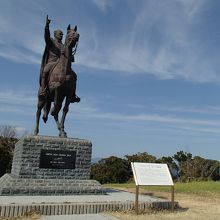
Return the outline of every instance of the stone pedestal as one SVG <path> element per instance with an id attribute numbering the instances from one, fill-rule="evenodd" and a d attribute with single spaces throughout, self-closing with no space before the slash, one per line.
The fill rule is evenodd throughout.
<path id="1" fill-rule="evenodd" d="M 18 141 L 15 148 L 12 167 L 11 174 L 6 174 L 0 178 L 0 195 L 62 195 L 85 194 L 103 194 L 105 193 L 100 184 L 95 180 L 90 180 L 92 144 L 90 141 L 79 139 L 63 138 L 43 136 L 26 136 Z"/>

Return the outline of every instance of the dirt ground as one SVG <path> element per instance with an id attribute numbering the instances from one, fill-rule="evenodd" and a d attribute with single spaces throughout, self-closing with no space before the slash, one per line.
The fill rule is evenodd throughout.
<path id="1" fill-rule="evenodd" d="M 176 219 L 181 220 L 220 220 L 220 196 L 218 193 L 217 195 L 213 194 L 203 196 L 197 195 L 193 195 L 178 193 L 180 194 L 175 194 L 175 199 L 179 204 L 180 208 L 176 209 L 173 213 L 169 211 L 158 211 L 150 210 L 140 214 L 137 216 L 132 212 L 117 212 L 111 213 L 113 216 L 123 220 L 134 220 L 132 219 L 139 220 L 172 220 Z M 157 192 L 152 195 L 170 199 L 170 194 L 168 193 Z M 144 193 L 144 191 L 141 192 Z"/>

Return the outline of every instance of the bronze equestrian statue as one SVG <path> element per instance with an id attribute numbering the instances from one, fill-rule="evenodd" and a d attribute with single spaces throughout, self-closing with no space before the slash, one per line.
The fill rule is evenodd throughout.
<path id="1" fill-rule="evenodd" d="M 68 112 L 70 103 L 79 102 L 80 98 L 76 94 L 76 84 L 77 76 L 75 72 L 71 69 L 71 63 L 74 62 L 74 57 L 78 43 L 79 38 L 79 34 L 77 32 L 77 25 L 74 29 L 70 29 L 70 24 L 67 29 L 67 32 L 64 45 L 62 41 L 63 34 L 61 30 L 54 31 L 54 39 L 50 37 L 50 32 L 49 27 L 50 21 L 47 15 L 46 21 L 45 32 L 44 36 L 46 45 L 42 60 L 41 68 L 40 73 L 40 79 L 39 81 L 40 85 L 38 93 L 38 101 L 36 117 L 36 126 L 34 131 L 34 135 L 37 135 L 39 131 L 39 122 L 42 108 L 44 112 L 43 117 L 44 122 L 47 122 L 49 111 L 54 118 L 56 122 L 60 137 L 68 137 L 64 129 L 64 124 L 67 112 Z M 65 102 L 62 117 L 60 122 L 58 116 L 65 98 Z M 54 104 L 51 110 L 51 105 L 52 101 Z"/>

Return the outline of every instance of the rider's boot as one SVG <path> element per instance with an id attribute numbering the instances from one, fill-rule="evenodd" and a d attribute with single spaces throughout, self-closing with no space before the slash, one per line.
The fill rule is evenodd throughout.
<path id="1" fill-rule="evenodd" d="M 80 97 L 79 97 L 75 94 L 73 94 L 70 101 L 72 103 L 76 102 L 80 102 Z"/>
<path id="2" fill-rule="evenodd" d="M 46 72 L 44 72 L 42 77 L 41 80 L 41 85 L 39 93 L 39 97 L 45 99 L 47 96 L 47 82 L 46 84 L 47 80 L 47 77 L 48 73 Z"/>
<path id="3" fill-rule="evenodd" d="M 46 84 L 42 82 L 45 80 L 42 80 L 42 81 L 39 93 L 39 97 L 42 98 L 46 98 L 46 96 L 47 92 L 46 94 L 47 89 L 45 85 Z"/>
<path id="4" fill-rule="evenodd" d="M 39 93 L 39 97 L 45 99 L 46 97 L 46 93 L 47 95 L 46 90 L 46 88 L 41 88 L 40 92 Z"/>

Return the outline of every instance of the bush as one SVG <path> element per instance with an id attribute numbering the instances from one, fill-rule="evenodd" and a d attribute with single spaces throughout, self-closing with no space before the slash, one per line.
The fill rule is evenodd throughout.
<path id="1" fill-rule="evenodd" d="M 15 143 L 17 142 L 17 139 L 13 138 L 8 138 L 0 136 L 0 177 L 5 174 L 5 173 L 10 172 L 12 163 L 14 147 L 15 147 Z"/>
<path id="2" fill-rule="evenodd" d="M 98 181 L 102 184 L 107 183 L 123 183 L 127 182 L 130 178 L 132 174 L 131 172 L 130 165 L 127 160 L 113 156 L 111 156 L 111 157 L 100 160 L 98 163 L 92 165 L 91 174 L 91 178 L 96 180 Z"/>

